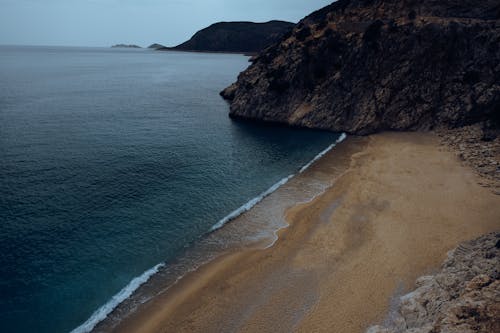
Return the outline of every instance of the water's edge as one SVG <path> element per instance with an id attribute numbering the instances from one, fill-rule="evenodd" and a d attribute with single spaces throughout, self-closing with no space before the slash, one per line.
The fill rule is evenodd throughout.
<path id="1" fill-rule="evenodd" d="M 156 265 L 133 279 L 121 290 L 116 294 L 107 302 L 99 308 L 82 324 L 71 331 L 70 333 L 90 333 L 100 323 L 104 320 L 122 303 L 133 295 L 141 286 L 147 282 L 164 267 L 168 264 L 164 262 Z M 276 191 L 296 176 L 301 174 L 311 167 L 315 163 L 329 152 L 338 144 L 345 140 L 348 136 L 344 133 L 341 133 L 337 140 L 315 156 L 312 160 L 300 168 L 296 174 L 292 174 L 284 178 L 273 185 L 268 189 L 247 202 L 237 209 L 230 213 L 213 225 L 206 234 L 210 234 L 222 228 L 227 224 L 250 210 L 258 204 L 264 199 Z M 277 239 L 277 229 L 275 233 L 276 238 L 267 248 L 271 247 Z"/>

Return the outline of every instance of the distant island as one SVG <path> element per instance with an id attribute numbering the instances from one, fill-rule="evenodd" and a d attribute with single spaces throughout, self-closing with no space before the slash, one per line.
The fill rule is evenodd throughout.
<path id="1" fill-rule="evenodd" d="M 160 49 L 165 48 L 165 46 L 157 43 L 155 43 L 153 44 L 149 46 L 148 45 L 148 49 Z"/>
<path id="2" fill-rule="evenodd" d="M 117 45 L 113 45 L 112 48 L 141 48 L 140 46 L 131 44 L 115 44 Z"/>
<path id="3" fill-rule="evenodd" d="M 258 53 L 268 46 L 280 40 L 284 35 L 292 30 L 295 25 L 294 23 L 275 20 L 263 23 L 243 22 L 222 22 L 216 23 L 195 33 L 191 39 L 181 44 L 174 47 L 166 47 L 158 48 L 158 50 L 171 50 L 182 51 L 205 52 Z"/>

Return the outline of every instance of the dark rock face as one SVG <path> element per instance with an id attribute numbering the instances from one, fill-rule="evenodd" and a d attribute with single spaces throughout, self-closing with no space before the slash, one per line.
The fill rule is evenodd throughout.
<path id="1" fill-rule="evenodd" d="M 384 326 L 374 326 L 368 329 L 366 333 L 469 333 L 480 332 L 485 333 L 500 332 L 500 275 L 499 271 L 500 261 L 500 233 L 492 233 L 472 241 L 463 243 L 449 253 L 447 259 L 442 266 L 442 270 L 437 275 L 420 277 L 416 283 L 417 289 L 401 298 L 397 313 L 392 314 L 393 320 Z"/>
<path id="2" fill-rule="evenodd" d="M 491 189 L 493 193 L 500 195 L 500 129 L 493 129 L 484 124 L 481 126 L 478 124 L 452 129 L 443 129 L 436 132 L 440 138 L 441 143 L 450 148 L 457 156 L 461 160 L 467 165 L 471 167 L 480 177 L 479 185 Z"/>
<path id="3" fill-rule="evenodd" d="M 255 53 L 260 51 L 271 44 L 279 40 L 283 35 L 291 30 L 295 25 L 294 23 L 279 21 L 271 21 L 264 23 L 242 22 L 222 22 L 214 24 L 198 32 L 188 41 L 175 47 L 168 49 L 186 51 L 232 52 L 251 53 Z"/>
<path id="4" fill-rule="evenodd" d="M 305 18 L 279 42 L 268 48 L 252 59 L 253 64 L 239 76 L 238 81 L 220 94 L 231 103 L 230 117 L 275 122 L 299 126 L 360 134 L 367 134 L 382 130 L 413 130 L 461 126 L 487 120 L 500 125 L 500 2 L 496 0 L 339 0 Z"/>

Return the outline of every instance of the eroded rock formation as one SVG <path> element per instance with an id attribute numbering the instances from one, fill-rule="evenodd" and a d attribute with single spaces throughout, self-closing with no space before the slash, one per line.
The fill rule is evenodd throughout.
<path id="1" fill-rule="evenodd" d="M 411 130 L 462 126 L 490 119 L 497 126 L 500 120 L 500 4 L 497 0 L 339 0 L 305 18 L 278 43 L 268 48 L 252 59 L 252 65 L 238 77 L 238 81 L 220 93 L 230 104 L 230 117 L 282 123 L 299 126 L 360 134 L 367 134 L 382 130 Z"/>
<path id="2" fill-rule="evenodd" d="M 442 266 L 442 270 L 437 275 L 420 277 L 416 283 L 417 289 L 401 298 L 398 310 L 386 327 L 380 326 L 375 326 L 368 329 L 367 333 L 475 333 L 480 332 L 485 333 L 500 332 L 500 233 L 492 233 L 475 240 L 463 243 L 449 253 L 447 259 Z"/>
<path id="3" fill-rule="evenodd" d="M 496 195 L 500 195 L 500 131 L 476 124 L 453 129 L 443 129 L 436 132 L 440 138 L 441 143 L 450 148 L 457 156 L 462 161 L 476 171 L 480 178 L 479 185 L 491 189 Z"/>

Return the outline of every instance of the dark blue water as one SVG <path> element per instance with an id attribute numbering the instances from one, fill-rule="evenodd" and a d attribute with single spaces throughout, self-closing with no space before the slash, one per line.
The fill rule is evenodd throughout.
<path id="1" fill-rule="evenodd" d="M 294 172 L 337 138 L 335 134 L 235 123 L 227 117 L 228 107 L 217 93 L 236 79 L 237 74 L 248 66 L 247 58 L 239 55 L 220 55 L 89 48 L 0 47 L 0 332 L 67 332 L 79 325 L 134 278 L 158 263 L 173 260 L 184 247 L 205 233 L 220 219 L 284 177 Z"/>

